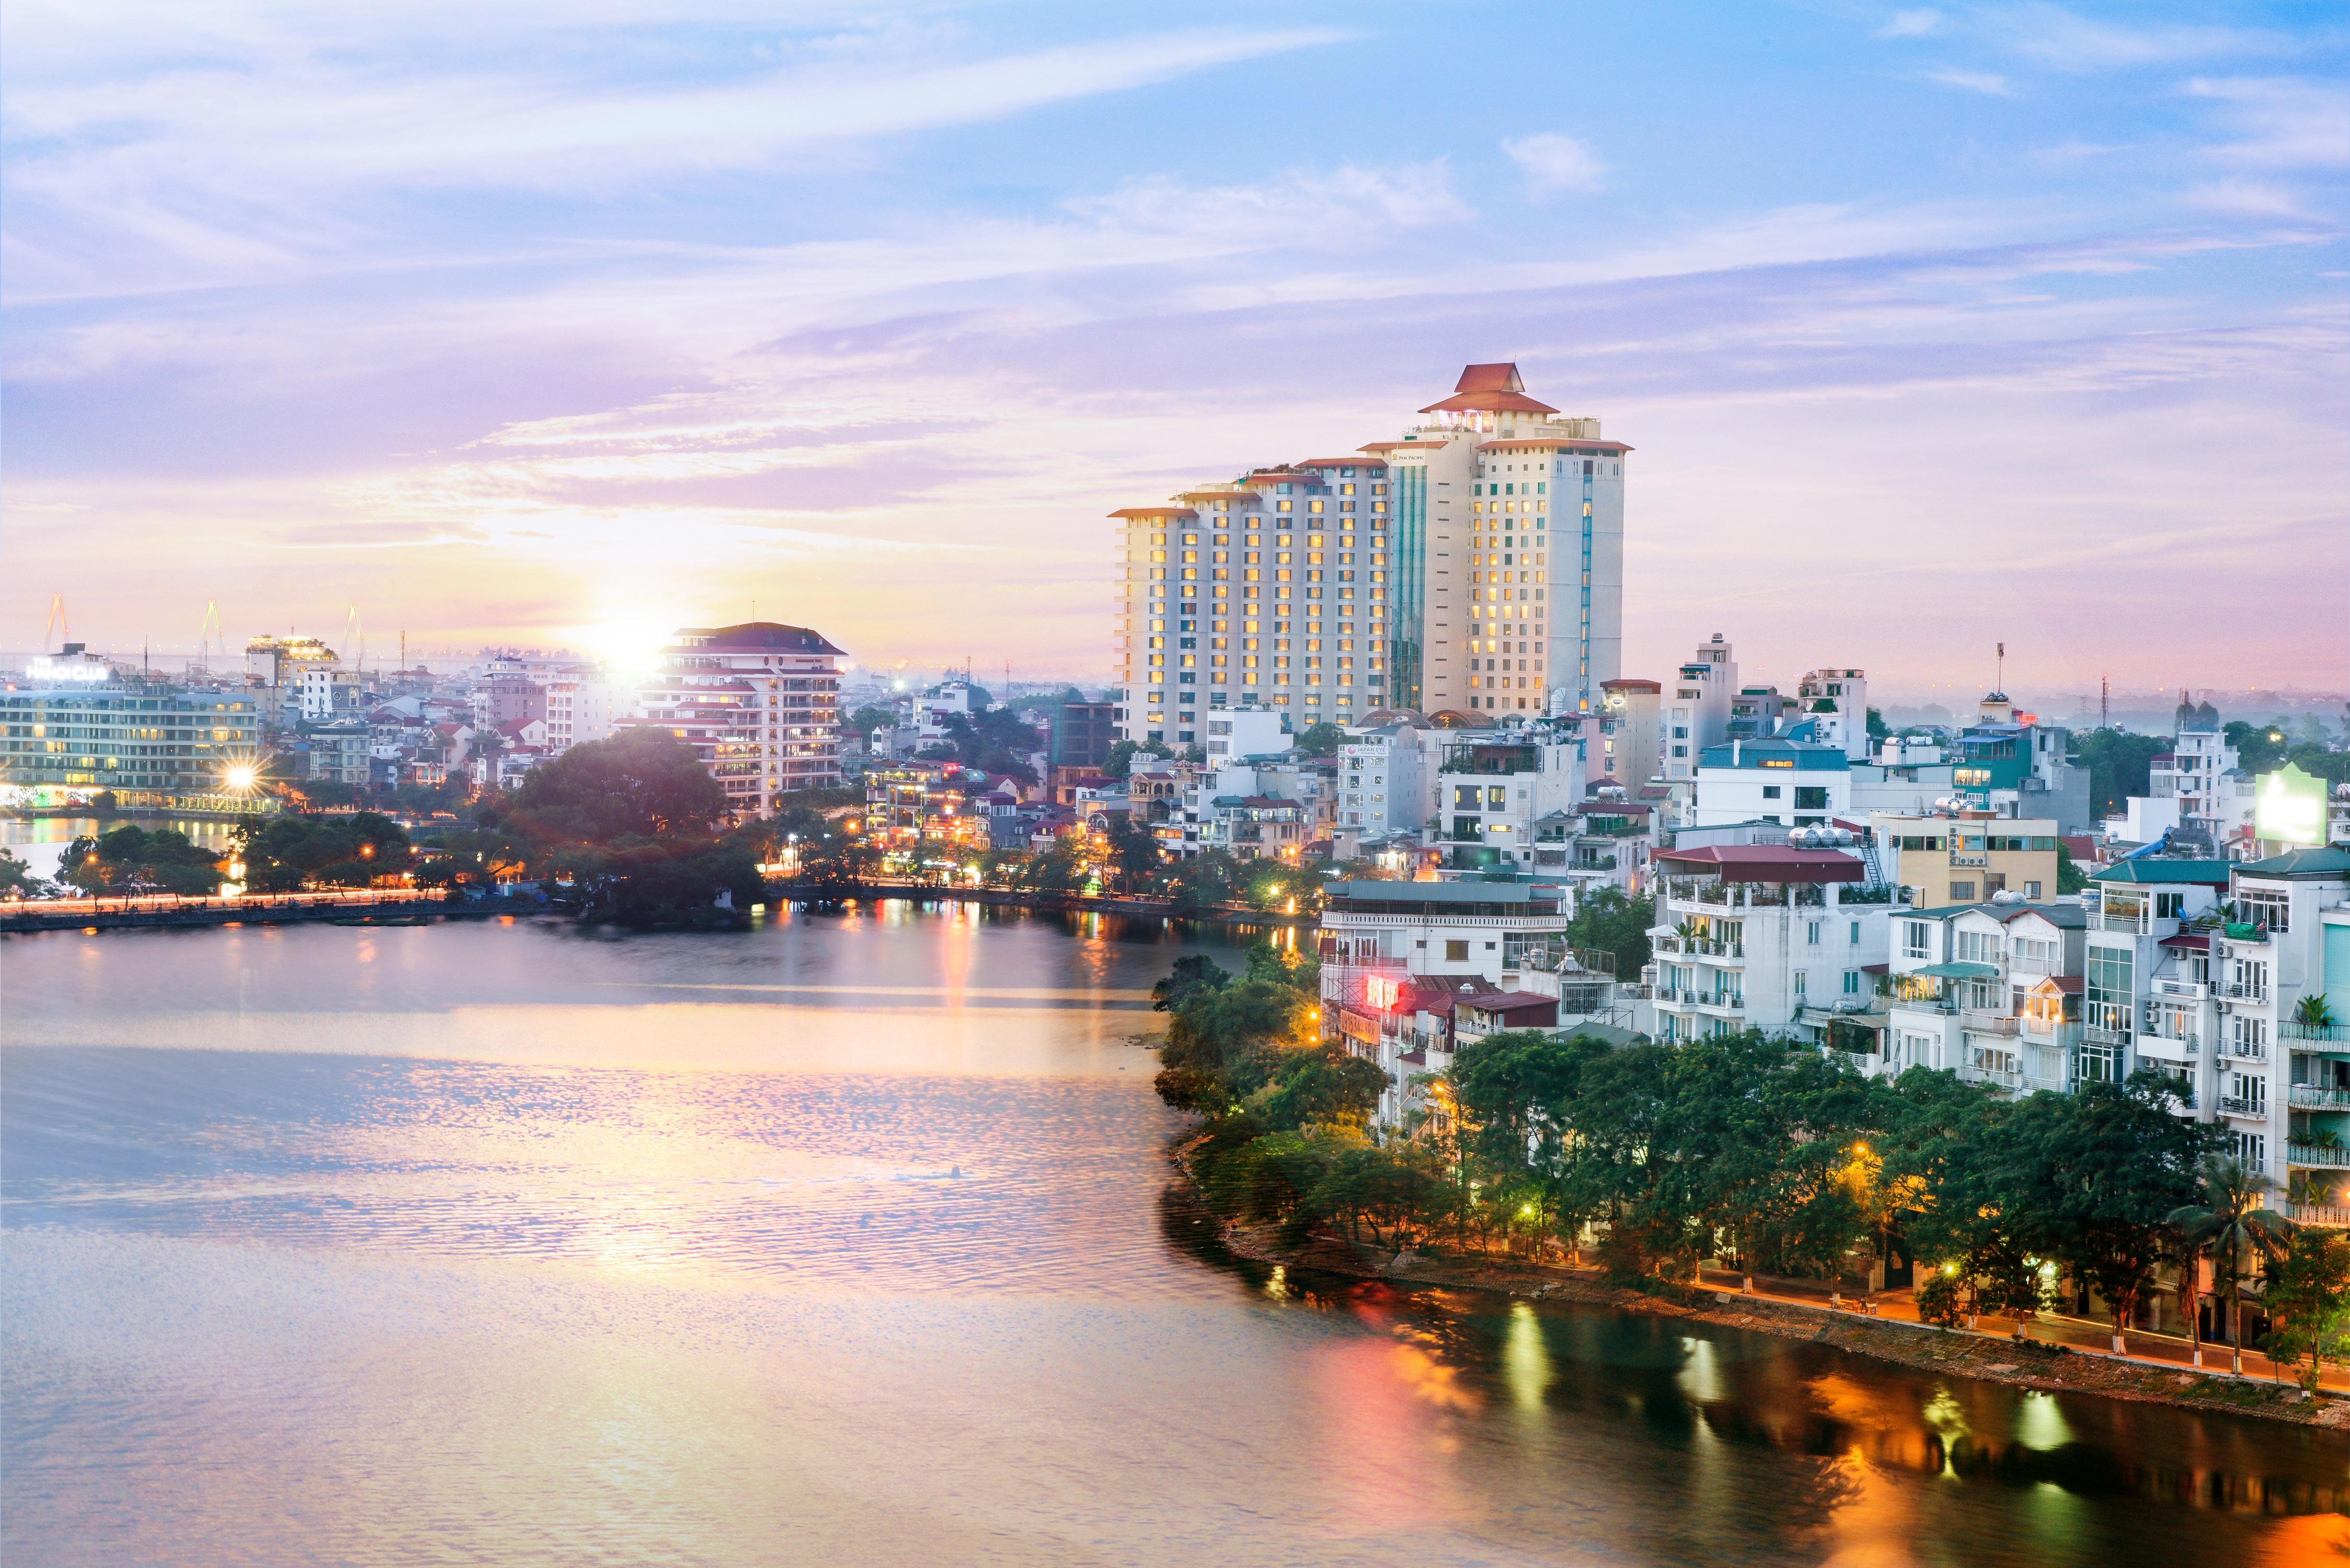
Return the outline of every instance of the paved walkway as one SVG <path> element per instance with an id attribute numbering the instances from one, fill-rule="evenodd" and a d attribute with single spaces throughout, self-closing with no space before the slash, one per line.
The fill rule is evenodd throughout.
<path id="1" fill-rule="evenodd" d="M 1994 1340 L 2013 1338 L 2020 1329 L 2025 1338 L 2111 1357 L 2111 1326 L 2106 1323 L 2049 1314 L 2029 1321 L 1989 1314 L 1977 1319 L 1976 1336 Z M 1841 1311 L 1898 1322 L 1918 1323 L 1915 1303 L 1908 1291 L 1883 1292 L 1868 1297 L 1845 1295 L 1842 1307 L 1832 1305 L 1825 1285 L 1814 1293 L 1797 1282 L 1769 1280 L 1767 1289 L 1758 1282 L 1755 1298 L 1823 1312 Z M 2124 1336 L 2128 1354 L 2119 1359 L 2149 1366 L 2193 1370 L 2193 1345 L 2185 1338 L 2133 1329 Z M 2248 1348 L 2241 1358 L 2245 1376 L 2255 1380 L 2293 1382 L 2296 1367 L 2279 1368 L 2265 1355 Z M 2206 1341 L 2203 1349 L 2203 1373 L 2224 1376 L 2230 1371 L 2228 1345 Z M 1742 1276 L 1733 1272 L 1707 1268 L 1700 1271 L 1700 1282 L 1705 1287 L 1740 1293 Z M 2350 1391 L 2350 1369 L 2328 1365 L 2320 1386 L 2331 1391 Z"/>

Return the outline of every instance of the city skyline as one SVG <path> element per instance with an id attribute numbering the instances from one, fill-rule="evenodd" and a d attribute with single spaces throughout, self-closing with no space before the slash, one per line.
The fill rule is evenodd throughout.
<path id="1" fill-rule="evenodd" d="M 295 9 L 114 31 L 32 6 L 9 20 L 7 556 L 0 642 L 35 648 L 56 592 L 94 647 L 190 647 L 208 600 L 235 637 L 292 626 L 329 639 L 357 602 L 376 642 L 612 644 L 748 614 L 817 628 L 860 657 L 1105 677 L 1118 507 L 1261 467 L 1391 438 L 1470 361 L 1515 361 L 1545 398 L 1638 450 L 1626 497 L 1625 672 L 1659 676 L 1717 629 L 1773 679 L 1848 661 L 1894 694 L 1988 676 L 1999 640 L 2014 687 L 2339 685 L 2344 630 L 2341 37 L 2282 7 L 2215 26 L 2188 14 L 2049 7 L 1764 12 L 1672 29 L 1641 19 L 1300 10 L 1270 27 L 1236 10 L 1153 31 L 1077 12 L 921 11 L 865 25 L 815 9 L 786 24 L 716 7 L 682 21 L 615 5 L 589 23 L 524 11 L 479 30 Z M 2230 620 L 2261 625 L 2259 638 L 2181 639 Z"/>

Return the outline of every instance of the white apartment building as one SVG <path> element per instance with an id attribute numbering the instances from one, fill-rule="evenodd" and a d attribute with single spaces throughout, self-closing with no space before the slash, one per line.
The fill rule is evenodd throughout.
<path id="1" fill-rule="evenodd" d="M 1953 1072 L 1963 1080 L 1991 1084 L 2012 1096 L 2042 1089 L 2065 1091 L 2079 1075 L 2087 918 L 2077 899 L 2049 903 L 1996 902 L 1893 911 L 1888 1002 L 1883 1010 L 1881 1051 L 1863 1061 L 1864 1071 L 1891 1077 L 1911 1067 Z"/>
<path id="2" fill-rule="evenodd" d="M 639 712 L 626 722 L 666 727 L 690 744 L 727 793 L 731 812 L 737 820 L 772 815 L 780 794 L 795 790 L 839 786 L 844 780 L 837 760 L 837 697 L 841 650 L 813 629 L 754 621 L 723 628 L 682 628 L 664 653 L 660 671 L 639 695 Z"/>
<path id="3" fill-rule="evenodd" d="M 1806 739 L 1736 739 L 1704 750 L 1695 774 L 1694 825 L 1700 827 L 1763 821 L 1791 827 L 1830 826 L 1830 817 L 1853 818 L 1850 762 L 1841 746 L 1817 743 Z"/>
<path id="4" fill-rule="evenodd" d="M 1436 777 L 1435 838 L 1447 848 L 1450 863 L 1461 868 L 1529 871 L 1534 867 L 1538 821 L 1572 814 L 1585 795 L 1585 750 L 1580 716 L 1548 719 L 1487 731 L 1443 732 Z"/>
<path id="5" fill-rule="evenodd" d="M 1593 789 L 1613 784 L 1629 792 L 1660 775 L 1660 682 L 1638 678 L 1619 678 L 1602 682 L 1602 697 L 1597 727 L 1598 746 L 1591 766 Z"/>
<path id="6" fill-rule="evenodd" d="M 1692 659 L 1681 666 L 1666 689 L 1669 695 L 1662 701 L 1662 777 L 1673 781 L 1693 781 L 1703 752 L 1724 741 L 1734 699 L 1739 691 L 1738 670 L 1730 644 L 1718 632 L 1698 648 Z"/>
<path id="7" fill-rule="evenodd" d="M 1862 670 L 1828 668 L 1807 672 L 1799 683 L 1796 701 L 1799 715 L 1812 722 L 1821 742 L 1842 746 L 1852 762 L 1866 762 L 1870 755 L 1866 672 Z"/>
<path id="8" fill-rule="evenodd" d="M 1748 844 L 1671 849 L 1653 857 L 1659 924 L 1651 929 L 1655 1002 L 1659 1038 L 1682 1042 L 1753 1028 L 1773 1033 L 1797 1032 L 1806 1009 L 1865 1006 L 1874 989 L 1871 969 L 1887 963 L 1890 888 L 1870 883 L 1862 860 L 1841 851 Z"/>
<path id="9" fill-rule="evenodd" d="M 618 721 L 625 716 L 633 692 L 595 665 L 572 665 L 552 673 L 545 687 L 548 754 L 559 754 L 573 746 L 610 737 Z"/>
<path id="10" fill-rule="evenodd" d="M 301 720 L 308 723 L 327 723 L 356 714 L 360 708 L 365 679 L 359 670 L 344 669 L 338 665 L 302 665 L 297 675 L 297 706 Z"/>
<path id="11" fill-rule="evenodd" d="M 1323 720 L 1344 723 L 1387 706 L 1497 712 L 1589 711 L 1620 662 L 1622 464 L 1628 447 L 1601 441 L 1596 420 L 1567 420 L 1526 395 L 1513 365 L 1469 366 L 1451 397 L 1431 405 L 1400 441 L 1370 442 L 1354 458 L 1305 460 L 1181 493 L 1165 504 L 1114 512 L 1122 525 L 1117 659 L 1123 687 L 1118 720 L 1126 738 L 1195 743 L 1204 713 L 1253 701 L 1287 712 L 1294 731 Z"/>
<path id="12" fill-rule="evenodd" d="M 1246 758 L 1277 755 L 1290 749 L 1293 742 L 1281 714 L 1264 708 L 1241 708 L 1220 712 L 1211 711 L 1205 722 L 1204 753 L 1209 768 L 1217 769 Z"/>
<path id="13" fill-rule="evenodd" d="M 2175 803 L 2176 827 L 2196 834 L 2220 849 L 2249 832 L 2254 815 L 2253 777 L 2241 767 L 2238 751 L 2226 743 L 2219 715 L 2208 702 L 2199 706 L 2183 702 L 2178 708 L 2171 752 L 2153 758 L 2149 770 L 2149 796 L 2154 815 L 2163 812 L 2163 802 Z"/>
<path id="14" fill-rule="evenodd" d="M 1439 733 L 1422 721 L 1399 714 L 1370 728 L 1357 730 L 1339 749 L 1336 826 L 1357 834 L 1417 832 L 1427 826 L 1435 812 L 1435 749 Z"/>

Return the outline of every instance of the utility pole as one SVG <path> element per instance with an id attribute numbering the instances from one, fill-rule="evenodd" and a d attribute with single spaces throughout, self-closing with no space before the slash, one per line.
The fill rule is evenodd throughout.
<path id="1" fill-rule="evenodd" d="M 1996 643 L 1995 683 L 1994 690 L 2004 695 L 2003 670 L 2004 651 L 2003 640 Z"/>
<path id="2" fill-rule="evenodd" d="M 2101 673 L 2101 686 L 2099 713 L 2099 729 L 2109 728 L 2109 705 L 2110 687 L 2109 675 Z"/>

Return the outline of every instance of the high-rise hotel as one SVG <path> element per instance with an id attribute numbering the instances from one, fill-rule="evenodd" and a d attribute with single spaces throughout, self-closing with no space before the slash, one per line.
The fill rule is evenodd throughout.
<path id="1" fill-rule="evenodd" d="M 1371 442 L 1348 458 L 1318 458 L 1260 470 L 1111 514 L 1124 524 L 1117 665 L 1124 686 L 1118 716 L 1122 735 L 1183 745 L 1205 742 L 1205 714 L 1252 705 L 1285 711 L 1295 732 L 1323 720 L 1344 723 L 1386 707 L 1492 722 L 1507 714 L 1596 712 L 1604 683 L 1620 675 L 1623 467 L 1628 446 L 1601 440 L 1597 419 L 1567 418 L 1527 395 L 1513 363 L 1468 366 L 1452 395 L 1430 406 L 1399 440 Z"/>

